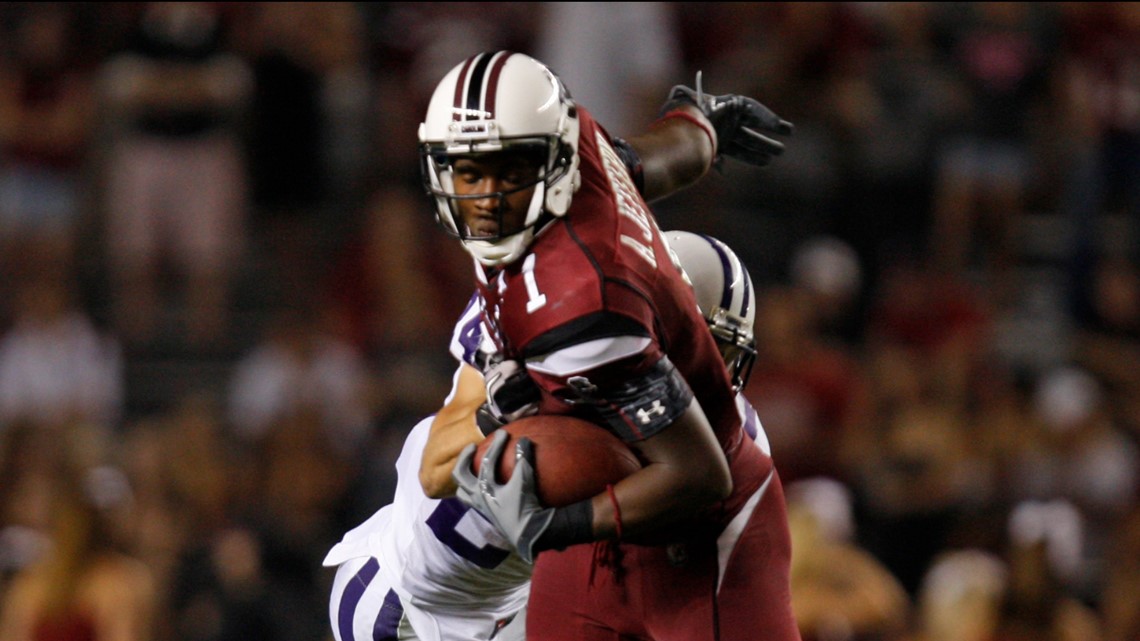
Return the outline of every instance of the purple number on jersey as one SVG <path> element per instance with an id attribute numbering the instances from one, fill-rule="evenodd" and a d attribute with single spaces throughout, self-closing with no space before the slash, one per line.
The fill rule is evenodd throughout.
<path id="1" fill-rule="evenodd" d="M 426 522 L 438 540 L 463 558 L 484 569 L 492 569 L 498 566 L 510 555 L 511 551 L 488 544 L 477 545 L 462 535 L 457 528 L 460 521 L 472 510 L 457 499 L 450 498 L 441 500 Z M 483 518 L 476 512 L 471 516 L 478 518 Z"/>

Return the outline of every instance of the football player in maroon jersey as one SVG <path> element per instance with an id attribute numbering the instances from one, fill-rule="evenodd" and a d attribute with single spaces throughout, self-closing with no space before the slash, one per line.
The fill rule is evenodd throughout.
<path id="1" fill-rule="evenodd" d="M 495 356 L 484 370 L 492 409 L 509 420 L 514 412 L 493 382 L 510 380 L 512 389 L 533 384 L 525 408 L 586 417 L 621 436 L 644 462 L 644 468 L 594 498 L 562 508 L 544 508 L 534 494 L 533 451 L 524 438 L 516 453 L 516 471 L 507 483 L 469 471 L 475 445 L 464 447 L 453 470 L 459 498 L 490 519 L 526 560 L 536 560 L 526 634 L 535 639 L 616 639 L 621 636 L 656 639 L 798 639 L 788 587 L 789 542 L 782 492 L 771 457 L 749 441 L 736 408 L 733 386 L 716 345 L 614 139 L 571 99 L 559 79 L 540 63 L 522 54 L 500 52 L 476 55 L 455 67 L 437 87 L 420 130 L 422 169 L 441 223 L 475 258 L 484 333 Z M 683 121 L 699 126 L 708 138 L 691 179 L 699 178 L 720 154 L 759 164 L 773 154 L 773 141 L 756 129 L 789 134 L 790 126 L 748 98 L 704 95 L 699 88 L 675 87 L 657 125 L 662 128 Z M 507 436 L 498 431 L 482 470 L 494 470 Z M 610 563 L 610 570 L 596 573 L 598 563 Z"/>

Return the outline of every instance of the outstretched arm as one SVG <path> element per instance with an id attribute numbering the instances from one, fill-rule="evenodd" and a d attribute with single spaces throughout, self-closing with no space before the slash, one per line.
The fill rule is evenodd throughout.
<path id="1" fill-rule="evenodd" d="M 492 357 L 481 371 L 466 363 L 462 364 L 458 374 L 455 389 L 449 400 L 434 418 L 421 462 L 420 475 L 421 484 L 429 497 L 439 498 L 454 495 L 456 487 L 451 474 L 460 451 L 468 444 L 481 442 L 486 434 L 506 424 L 537 412 L 540 392 L 517 361 Z"/>
<path id="2" fill-rule="evenodd" d="M 716 96 L 704 93 L 698 72 L 695 89 L 682 85 L 674 86 L 661 109 L 661 117 L 644 133 L 624 140 L 633 153 L 626 160 L 641 186 L 643 197 L 648 201 L 653 201 L 693 184 L 706 174 L 709 168 L 720 163 L 724 157 L 731 157 L 748 164 L 764 167 L 784 151 L 784 144 L 774 137 L 790 135 L 795 128 L 755 99 L 745 96 L 730 94 Z"/>
<path id="3" fill-rule="evenodd" d="M 642 194 L 646 201 L 656 200 L 695 183 L 706 174 L 712 165 L 716 150 L 712 126 L 699 109 L 694 106 L 680 108 L 692 119 L 675 117 L 657 121 L 648 131 L 625 141 L 631 147 L 640 163 Z"/>
<path id="4" fill-rule="evenodd" d="M 420 481 L 426 495 L 432 498 L 442 498 L 454 495 L 457 486 L 450 475 L 460 452 L 467 444 L 478 444 L 484 437 L 477 424 L 476 418 L 479 407 L 486 401 L 486 390 L 482 376 L 476 368 L 462 363 L 457 379 L 455 391 L 450 401 L 441 408 L 434 418 L 423 454 L 420 470 Z"/>

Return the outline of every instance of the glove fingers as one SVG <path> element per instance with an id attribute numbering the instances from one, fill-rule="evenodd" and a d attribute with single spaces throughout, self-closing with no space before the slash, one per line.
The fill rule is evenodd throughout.
<path id="1" fill-rule="evenodd" d="M 747 107 L 743 112 L 744 116 L 742 125 L 752 127 L 759 127 L 767 131 L 783 135 L 791 134 L 795 128 L 791 123 L 782 119 L 774 112 L 764 105 L 753 99 L 747 99 Z"/>
<path id="2" fill-rule="evenodd" d="M 532 492 L 535 486 L 534 477 L 534 462 L 535 458 L 533 442 L 529 438 L 523 437 L 518 440 L 516 446 L 516 461 L 512 475 L 506 485 L 510 487 L 522 486 L 523 491 Z"/>
<path id="3" fill-rule="evenodd" d="M 733 140 L 730 149 L 739 148 L 749 151 L 767 151 L 772 154 L 777 155 L 783 153 L 785 146 L 782 142 L 764 135 L 751 129 L 745 128 L 741 130 L 743 135 Z"/>
<path id="4" fill-rule="evenodd" d="M 754 129 L 760 129 L 769 133 L 783 135 L 790 135 L 794 130 L 794 126 L 787 121 L 781 119 L 769 112 L 768 117 L 749 117 L 742 119 L 741 130 Z M 754 116 L 757 114 L 750 114 L 750 116 Z"/>
<path id="5" fill-rule="evenodd" d="M 495 472 L 509 436 L 507 432 L 502 429 L 493 433 L 491 443 L 484 455 L 480 465 L 479 476 L 479 481 L 491 485 L 497 485 Z"/>

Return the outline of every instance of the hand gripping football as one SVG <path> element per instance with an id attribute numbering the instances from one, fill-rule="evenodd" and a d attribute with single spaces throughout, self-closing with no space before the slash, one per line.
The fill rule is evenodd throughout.
<path id="1" fill-rule="evenodd" d="M 536 415 L 514 421 L 501 428 L 509 433 L 510 438 L 499 462 L 497 480 L 502 483 L 509 479 L 514 468 L 517 439 L 526 436 L 534 443 L 535 471 L 538 498 L 546 507 L 562 507 L 604 492 L 607 484 L 614 484 L 642 467 L 634 452 L 617 437 L 605 429 L 587 421 L 569 416 L 549 415 Z M 474 472 L 478 474 L 482 458 L 492 440 L 489 436 L 478 447 L 472 462 Z"/>

